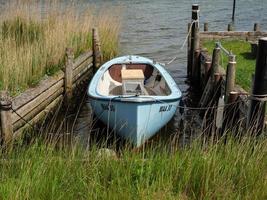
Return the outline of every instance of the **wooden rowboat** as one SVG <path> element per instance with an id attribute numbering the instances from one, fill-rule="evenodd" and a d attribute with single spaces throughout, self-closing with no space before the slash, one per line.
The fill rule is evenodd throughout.
<path id="1" fill-rule="evenodd" d="M 134 145 L 139 146 L 150 138 L 172 118 L 175 113 L 178 104 L 182 97 L 182 93 L 169 73 L 164 69 L 162 65 L 144 57 L 136 56 L 123 56 L 111 60 L 100 67 L 92 79 L 88 90 L 88 94 L 91 99 L 90 104 L 96 116 L 119 135 L 133 143 Z"/>

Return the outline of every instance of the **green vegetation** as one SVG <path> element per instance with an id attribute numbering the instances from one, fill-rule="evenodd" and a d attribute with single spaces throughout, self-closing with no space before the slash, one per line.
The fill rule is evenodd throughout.
<path id="1" fill-rule="evenodd" d="M 94 26 L 98 27 L 104 56 L 104 59 L 108 59 L 117 54 L 118 48 L 118 36 L 120 24 L 120 20 L 112 12 L 113 8 L 105 8 L 96 11 L 87 5 L 81 9 L 78 4 L 73 3 L 69 4 L 55 1 L 13 1 L 5 3 L 5 9 L 1 10 L 0 31 L 0 89 L 7 89 L 14 95 L 19 93 L 29 87 L 36 85 L 44 75 L 51 75 L 63 67 L 65 51 L 67 47 L 73 48 L 76 57 L 85 51 L 91 48 L 91 31 Z"/>
<path id="2" fill-rule="evenodd" d="M 250 44 L 248 42 L 239 40 L 222 40 L 220 41 L 224 48 L 225 48 L 229 51 L 233 51 L 231 52 L 236 55 L 237 66 L 236 75 L 236 80 L 237 84 L 238 84 L 245 89 L 245 90 L 250 91 L 251 85 L 251 77 L 252 75 L 255 71 L 256 60 L 252 58 L 250 52 L 251 52 L 250 48 Z M 215 41 L 205 41 L 202 45 L 209 50 L 208 51 L 212 56 L 212 52 L 215 46 Z M 221 58 L 222 66 L 226 69 L 228 61 L 228 57 L 224 54 L 222 54 L 222 60 Z"/>
<path id="3" fill-rule="evenodd" d="M 187 148 L 170 151 L 168 145 L 149 147 L 138 152 L 127 148 L 121 151 L 118 159 L 100 155 L 96 145 L 87 151 L 77 147 L 70 149 L 56 149 L 51 144 L 47 146 L 40 142 L 35 142 L 31 147 L 18 147 L 8 153 L 2 153 L 0 164 L 0 199 L 186 199 L 267 199 L 267 139 L 258 141 L 253 138 L 244 138 L 238 141 L 230 139 L 225 143 L 224 139 L 215 143 L 206 145 L 196 142 Z"/>

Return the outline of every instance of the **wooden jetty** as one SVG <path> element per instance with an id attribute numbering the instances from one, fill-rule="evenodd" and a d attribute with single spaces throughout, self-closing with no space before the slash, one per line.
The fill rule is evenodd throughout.
<path id="1" fill-rule="evenodd" d="M 202 95 L 199 102 L 199 108 L 207 108 L 205 113 L 213 113 L 212 118 L 216 113 L 217 109 L 213 112 L 208 108 L 218 106 L 219 98 L 224 97 L 223 127 L 219 127 L 225 130 L 229 130 L 234 126 L 238 126 L 248 128 L 253 132 L 258 134 L 263 132 L 267 118 L 265 115 L 265 111 L 267 88 L 267 69 L 266 60 L 267 54 L 266 50 L 267 46 L 267 32 L 260 31 L 259 24 L 254 24 L 254 28 L 253 31 L 235 31 L 231 24 L 228 25 L 228 31 L 213 32 L 209 31 L 208 23 L 204 24 L 204 32 L 199 32 L 199 15 L 194 14 L 199 12 L 199 6 L 195 4 L 192 7 L 192 20 L 188 27 L 192 26 L 188 46 L 188 76 L 192 82 L 202 90 Z M 202 47 L 202 41 L 207 40 L 219 40 L 222 39 L 235 39 L 249 41 L 251 42 L 252 53 L 258 54 L 257 59 L 255 82 L 253 79 L 254 86 L 251 94 L 235 83 L 236 62 L 235 55 L 228 53 L 228 62 L 226 72 L 220 65 L 220 55 L 222 50 L 225 50 L 220 45 L 216 45 L 211 56 L 208 54 L 207 50 Z"/>

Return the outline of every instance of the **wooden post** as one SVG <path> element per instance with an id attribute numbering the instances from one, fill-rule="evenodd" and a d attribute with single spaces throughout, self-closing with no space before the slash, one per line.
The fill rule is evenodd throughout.
<path id="1" fill-rule="evenodd" d="M 216 45 L 216 46 L 214 50 L 213 51 L 212 59 L 211 70 L 211 79 L 215 80 L 214 79 L 214 74 L 219 72 L 219 68 L 220 56 L 221 49 L 219 48 L 217 44 Z"/>
<path id="2" fill-rule="evenodd" d="M 65 74 L 64 78 L 65 84 L 64 84 L 66 104 L 70 103 L 73 95 L 73 86 L 72 88 L 73 80 L 73 72 L 74 54 L 73 49 L 69 48 L 66 48 L 66 52 L 65 67 Z"/>
<path id="3" fill-rule="evenodd" d="M 204 81 L 205 85 L 206 85 L 210 76 L 211 65 L 211 61 L 206 61 L 204 66 L 205 68 L 205 81 L 204 79 L 205 83 Z"/>
<path id="4" fill-rule="evenodd" d="M 227 105 L 225 107 L 224 120 L 223 131 L 226 130 L 233 130 L 231 129 L 236 128 L 238 116 L 239 115 L 238 108 L 237 110 L 238 106 L 235 103 L 237 100 L 239 96 L 239 93 L 235 91 L 231 91 L 229 94 Z"/>
<path id="5" fill-rule="evenodd" d="M 254 31 L 256 32 L 260 31 L 260 28 L 258 23 L 255 23 L 254 26 Z"/>
<path id="6" fill-rule="evenodd" d="M 93 50 L 93 65 L 94 71 L 95 73 L 100 66 L 102 61 L 101 47 L 98 33 L 98 29 L 97 28 L 93 28 L 92 31 L 92 40 L 93 40 L 92 42 L 93 46 L 92 44 Z"/>
<path id="7" fill-rule="evenodd" d="M 191 48 L 190 52 L 192 71 L 192 76 L 191 78 L 195 81 L 197 81 L 198 77 L 196 76 L 198 75 L 197 71 L 200 71 L 196 68 L 198 68 L 198 57 L 195 57 L 198 55 L 195 55 L 195 51 L 199 49 L 199 12 L 199 5 L 197 4 L 193 4 L 192 7 L 192 23 L 191 42 Z"/>
<path id="8" fill-rule="evenodd" d="M 192 72 L 192 77 L 195 84 L 199 85 L 200 81 L 201 72 L 200 65 L 200 50 L 198 49 L 194 51 L 194 60 Z"/>
<path id="9" fill-rule="evenodd" d="M 188 77 L 191 77 L 192 70 L 191 55 L 191 23 L 188 23 L 188 35 L 189 33 L 188 38 L 188 50 L 187 54 L 188 52 L 187 61 L 187 73 Z"/>
<path id="10" fill-rule="evenodd" d="M 232 21 L 236 20 L 235 19 L 235 14 L 236 4 L 236 0 L 233 0 L 233 6 L 232 17 Z"/>
<path id="11" fill-rule="evenodd" d="M 234 29 L 233 28 L 233 24 L 229 23 L 231 24 L 228 24 L 228 26 L 227 30 L 229 31 L 233 31 Z"/>
<path id="12" fill-rule="evenodd" d="M 199 39 L 198 35 L 199 29 L 199 23 L 198 19 L 199 7 L 197 4 L 193 4 L 192 7 L 192 20 L 191 37 L 191 43 L 190 54 L 191 62 L 190 62 L 192 70 L 190 79 L 191 78 L 193 78 L 194 71 L 194 67 L 195 55 L 194 57 L 195 52 L 199 47 Z"/>
<path id="13" fill-rule="evenodd" d="M 267 37 L 259 39 L 259 46 L 256 65 L 254 85 L 252 95 L 252 100 L 250 109 L 249 124 L 250 128 L 254 130 L 256 134 L 259 134 L 263 132 L 264 126 L 266 108 L 267 88 Z"/>
<path id="14" fill-rule="evenodd" d="M 207 32 L 208 30 L 208 23 L 204 23 L 204 32 Z"/>
<path id="15" fill-rule="evenodd" d="M 13 139 L 13 130 L 11 114 L 12 114 L 12 102 L 10 97 L 6 91 L 1 91 L 0 94 L 0 104 L 1 128 L 1 137 L 2 137 L 5 144 L 7 145 L 11 143 Z"/>
<path id="16" fill-rule="evenodd" d="M 232 92 L 234 90 L 235 84 L 236 65 L 235 55 L 229 55 L 229 61 L 227 66 L 226 79 L 226 85 L 225 89 L 226 95 L 225 93 L 226 98 L 226 102 L 228 102 L 229 96 L 231 91 Z"/>

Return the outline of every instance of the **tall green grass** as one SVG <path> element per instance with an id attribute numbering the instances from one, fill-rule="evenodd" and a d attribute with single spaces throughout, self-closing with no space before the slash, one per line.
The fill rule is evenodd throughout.
<path id="1" fill-rule="evenodd" d="M 155 146 L 136 151 L 126 148 L 120 151 L 118 160 L 100 155 L 95 145 L 88 152 L 77 146 L 70 149 L 57 149 L 52 146 L 37 142 L 28 147 L 20 147 L 8 153 L 2 153 L 0 164 L 0 199 L 249 199 L 267 199 L 267 139 L 259 140 L 252 138 L 244 138 L 239 141 L 232 139 L 224 140 L 206 145 L 196 142 L 185 148 L 170 152 L 168 146 L 164 145 Z"/>
<path id="2" fill-rule="evenodd" d="M 83 52 L 91 48 L 92 42 L 92 36 L 91 31 L 93 27 L 98 27 L 100 35 L 104 59 L 108 59 L 116 55 L 118 50 L 118 37 L 120 25 L 120 20 L 118 16 L 119 8 L 109 8 L 96 9 L 88 4 L 84 4 L 82 8 L 78 3 L 67 3 L 63 1 L 39 1 L 35 0 L 19 1 L 13 0 L 4 4 L 0 16 L 0 89 L 6 89 L 12 92 L 13 96 L 29 87 L 36 85 L 43 76 L 47 75 L 51 75 L 63 67 L 65 50 L 68 47 L 73 48 L 76 57 Z M 113 14 L 116 9 L 118 12 Z"/>

